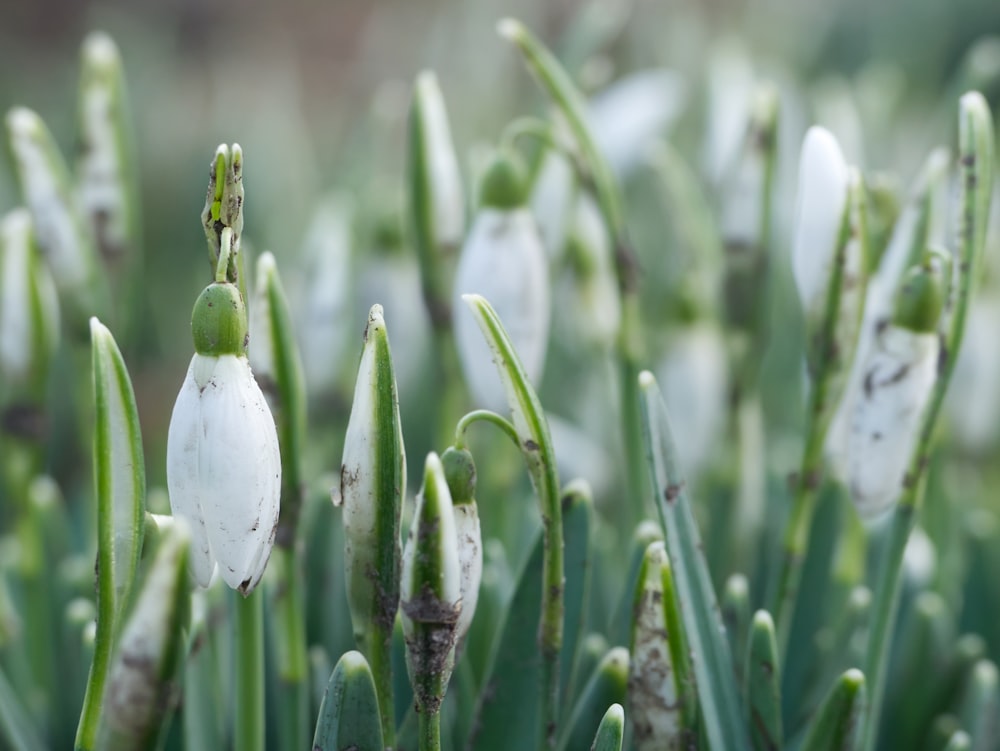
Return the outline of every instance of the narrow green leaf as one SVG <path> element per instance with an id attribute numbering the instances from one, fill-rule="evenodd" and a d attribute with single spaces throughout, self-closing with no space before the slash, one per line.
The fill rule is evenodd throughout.
<path id="1" fill-rule="evenodd" d="M 471 751 L 504 751 L 515 748 L 537 748 L 541 690 L 540 680 L 542 657 L 535 639 L 541 610 L 543 578 L 543 540 L 539 538 L 520 574 L 501 627 L 497 635 L 489 669 L 482 684 L 472 734 L 465 747 Z M 582 552 L 589 544 L 591 510 L 588 503 L 577 495 L 566 509 L 562 520 L 568 560 L 586 559 L 586 554 Z"/>
<path id="2" fill-rule="evenodd" d="M 490 304 L 479 295 L 463 295 L 463 299 L 471 309 L 491 351 L 512 412 L 512 420 L 539 504 L 544 534 L 543 588 L 540 594 L 542 603 L 538 633 L 539 648 L 542 654 L 542 734 L 549 746 L 554 745 L 558 708 L 559 661 L 563 638 L 564 600 L 564 562 L 562 512 L 555 455 L 547 421 L 537 395 L 501 322 Z"/>
<path id="3" fill-rule="evenodd" d="M 593 510 L 593 495 L 588 482 L 578 479 L 569 483 L 562 491 L 562 504 L 565 516 L 567 509 L 579 507 L 585 529 L 580 532 L 585 544 L 571 546 L 567 544 L 565 552 L 565 613 L 562 652 L 560 663 L 560 706 L 563 713 L 571 707 L 568 692 L 576 675 L 577 657 L 591 584 L 591 562 L 592 548 L 589 542 Z"/>
<path id="4" fill-rule="evenodd" d="M 46 748 L 18 694 L 10 684 L 2 668 L 0 668 L 0 734 L 12 751 L 42 751 Z"/>
<path id="5" fill-rule="evenodd" d="M 781 677 L 774 623 L 769 613 L 762 610 L 755 612 L 749 634 L 745 675 L 746 682 L 744 695 L 747 706 L 747 717 L 754 751 L 780 751 L 783 745 L 780 686 Z"/>
<path id="6" fill-rule="evenodd" d="M 564 726 L 558 748 L 562 751 L 569 751 L 586 748 L 598 729 L 597 718 L 602 707 L 624 703 L 628 684 L 629 666 L 629 651 L 622 647 L 615 647 L 606 654 L 585 687 L 573 710 L 568 723 Z"/>
<path id="7" fill-rule="evenodd" d="M 347 594 L 356 643 L 371 666 L 379 694 L 384 736 L 388 746 L 394 745 L 391 645 L 393 625 L 399 605 L 401 560 L 400 533 L 401 506 L 406 484 L 406 461 L 399 414 L 398 397 L 388 336 L 381 306 L 373 305 L 369 313 L 351 413 L 345 437 L 340 483 L 345 533 L 344 566 Z"/>
<path id="8" fill-rule="evenodd" d="M 97 588 L 98 614 L 95 652 L 76 741 L 77 749 L 93 749 L 106 675 L 117 634 L 135 582 L 142 545 L 145 510 L 145 470 L 138 413 L 132 386 L 122 356 L 110 332 L 95 318 L 91 318 L 93 376 L 95 405 L 94 471 L 98 513 L 98 565 Z"/>
<path id="9" fill-rule="evenodd" d="M 610 706 L 601 721 L 591 747 L 591 751 L 621 751 L 624 733 L 624 712 L 621 704 L 615 704 Z"/>
<path id="10" fill-rule="evenodd" d="M 659 524 L 650 520 L 643 520 L 635 530 L 629 549 L 629 563 L 618 605 L 614 612 L 614 617 L 608 628 L 608 636 L 614 643 L 623 644 L 629 639 L 632 624 L 635 593 L 640 579 L 640 573 L 647 548 L 654 542 L 663 540 L 663 533 Z"/>
<path id="11" fill-rule="evenodd" d="M 805 740 L 801 747 L 801 751 L 853 751 L 858 748 L 861 740 L 860 723 L 867 699 L 865 679 L 862 673 L 855 669 L 849 669 L 836 682 L 812 720 Z"/>
<path id="12" fill-rule="evenodd" d="M 729 639 L 733 658 L 734 674 L 739 685 L 744 685 L 748 644 L 747 637 L 751 627 L 751 608 L 749 598 L 749 584 L 744 574 L 734 574 L 726 581 L 722 595 L 721 609 L 722 617 Z"/>
<path id="13" fill-rule="evenodd" d="M 657 506 L 664 531 L 686 637 L 691 650 L 699 701 L 710 747 L 732 751 L 749 748 L 749 740 L 743 720 L 738 690 L 732 670 L 732 660 L 719 608 L 701 547 L 699 533 L 677 463 L 676 452 L 664 402 L 652 374 L 645 370 L 639 377 L 640 399 L 647 459 Z"/>
<path id="14" fill-rule="evenodd" d="M 145 580 L 134 609 L 122 633 L 105 689 L 96 746 L 103 751 L 138 751 L 157 748 L 179 697 L 177 673 L 185 652 L 184 631 L 190 622 L 190 597 L 187 564 L 190 539 L 186 525 L 178 522 L 162 538 L 154 563 Z"/>
<path id="15" fill-rule="evenodd" d="M 343 751 L 347 749 L 358 751 L 380 751 L 384 748 L 377 697 L 373 675 L 363 655 L 356 651 L 349 651 L 341 657 L 331 675 L 321 704 L 312 747 L 313 751 Z"/>
<path id="16" fill-rule="evenodd" d="M 974 666 L 965 689 L 965 694 L 959 712 L 963 728 L 969 733 L 972 751 L 989 751 L 996 748 L 1000 738 L 1000 679 L 996 665 L 991 660 L 982 659 Z"/>

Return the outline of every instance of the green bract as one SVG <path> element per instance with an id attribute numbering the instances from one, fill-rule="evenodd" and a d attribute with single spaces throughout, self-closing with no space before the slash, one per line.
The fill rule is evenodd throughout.
<path id="1" fill-rule="evenodd" d="M 225 354 L 245 355 L 248 342 L 248 327 L 246 309 L 238 288 L 234 284 L 223 282 L 212 284 L 205 288 L 196 301 L 192 315 L 192 332 L 195 350 L 198 354 L 217 357 Z"/>

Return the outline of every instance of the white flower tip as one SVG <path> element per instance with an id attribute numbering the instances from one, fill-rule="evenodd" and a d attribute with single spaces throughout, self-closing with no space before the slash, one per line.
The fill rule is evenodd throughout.
<path id="1" fill-rule="evenodd" d="M 83 44 L 83 55 L 87 63 L 100 68 L 110 69 L 120 64 L 120 57 L 117 46 L 110 35 L 103 31 L 95 31 L 88 35 Z"/>
<path id="2" fill-rule="evenodd" d="M 644 390 L 648 389 L 656 385 L 656 379 L 652 372 L 648 370 L 643 370 L 638 376 L 640 388 Z"/>
<path id="3" fill-rule="evenodd" d="M 20 138 L 33 137 L 38 135 L 42 128 L 42 122 L 40 117 L 31 109 L 24 107 L 14 107 L 7 113 L 7 126 L 11 134 L 15 138 Z"/>
<path id="4" fill-rule="evenodd" d="M 959 103 L 961 112 L 965 113 L 969 111 L 978 111 L 977 114 L 981 115 L 989 112 L 989 108 L 982 94 L 977 91 L 970 91 L 961 96 Z"/>
<path id="5" fill-rule="evenodd" d="M 849 668 L 843 675 L 843 680 L 855 686 L 861 687 L 865 682 L 865 677 L 861 670 L 854 668 Z"/>
<path id="6" fill-rule="evenodd" d="M 439 85 L 436 73 L 432 70 L 428 69 L 420 72 L 416 79 L 416 88 L 422 96 L 435 95 L 439 94 Z"/>
<path id="7" fill-rule="evenodd" d="M 475 311 L 483 306 L 483 304 L 487 302 L 481 295 L 474 293 L 462 293 L 461 298 L 471 310 Z"/>
<path id="8" fill-rule="evenodd" d="M 500 20 L 497 24 L 497 32 L 501 37 L 511 41 L 518 41 L 523 33 L 523 25 L 515 19 L 509 17 Z"/>
<path id="9" fill-rule="evenodd" d="M 753 618 L 753 626 L 758 629 L 762 629 L 766 628 L 770 630 L 774 630 L 774 623 L 771 614 L 767 611 L 762 609 L 755 612 Z"/>
<path id="10" fill-rule="evenodd" d="M 272 251 L 265 251 L 260 256 L 257 261 L 256 269 L 258 278 L 264 278 L 268 277 L 276 272 L 276 261 Z"/>

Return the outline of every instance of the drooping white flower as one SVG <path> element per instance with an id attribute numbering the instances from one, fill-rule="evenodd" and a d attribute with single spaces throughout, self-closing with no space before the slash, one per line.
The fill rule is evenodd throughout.
<path id="1" fill-rule="evenodd" d="M 458 351 L 468 385 L 477 404 L 492 409 L 502 409 L 507 402 L 504 390 L 492 361 L 492 357 L 472 314 L 461 302 L 463 294 L 478 294 L 489 301 L 503 322 L 530 380 L 537 384 L 541 378 L 548 342 L 550 318 L 550 295 L 548 261 L 533 216 L 524 203 L 523 178 L 507 158 L 500 156 L 488 170 L 483 182 L 483 204 L 463 247 L 454 282 L 454 324 Z"/>
<path id="2" fill-rule="evenodd" d="M 903 490 L 905 471 L 919 436 L 920 421 L 937 374 L 939 341 L 936 332 L 922 333 L 890 324 L 881 332 L 864 368 L 863 387 L 856 401 L 847 456 L 851 491 L 856 508 L 863 517 L 874 518 L 891 508 Z"/>
<path id="3" fill-rule="evenodd" d="M 167 477 L 173 515 L 185 518 L 191 528 L 191 570 L 198 585 L 209 586 L 218 568 L 225 583 L 247 596 L 256 586 L 268 561 L 278 520 L 281 480 L 280 452 L 274 421 L 261 390 L 254 379 L 245 353 L 246 317 L 238 290 L 231 283 L 211 284 L 196 303 L 193 324 L 196 350 L 173 410 L 168 434 Z"/>

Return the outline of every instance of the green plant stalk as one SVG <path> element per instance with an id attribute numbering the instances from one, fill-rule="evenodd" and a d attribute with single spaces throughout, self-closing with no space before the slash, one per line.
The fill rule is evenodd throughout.
<path id="1" fill-rule="evenodd" d="M 973 281 L 983 253 L 992 190 L 994 130 L 989 108 L 982 96 L 974 92 L 961 97 L 959 113 L 959 155 L 961 198 L 960 203 L 958 285 L 942 350 L 942 358 L 937 380 L 921 423 L 920 434 L 905 475 L 903 491 L 893 515 L 887 543 L 875 591 L 864 673 L 869 686 L 870 700 L 862 718 L 862 750 L 872 751 L 875 747 L 885 686 L 891 634 L 898 613 L 903 554 L 919 508 L 937 417 L 941 409 L 962 343 Z"/>
<path id="2" fill-rule="evenodd" d="M 564 553 L 561 498 L 555 456 L 544 411 L 507 334 L 497 314 L 485 299 L 477 295 L 466 295 L 462 297 L 470 307 L 491 349 L 512 410 L 513 422 L 538 500 L 543 525 L 544 543 L 542 606 L 538 634 L 539 646 L 542 657 L 541 680 L 541 747 L 555 747 L 557 734 L 560 667 L 559 663 L 563 637 L 564 601 Z"/>
<path id="3" fill-rule="evenodd" d="M 98 533 L 97 592 L 98 614 L 94 656 L 86 690 L 75 743 L 77 750 L 94 749 L 99 723 L 104 686 L 121 622 L 129 602 L 137 575 L 142 544 L 145 513 L 145 473 L 138 413 L 133 390 L 124 362 L 111 334 L 95 317 L 91 321 L 93 385 L 95 406 L 94 473 Z"/>
<path id="4" fill-rule="evenodd" d="M 235 681 L 236 691 L 234 717 L 234 747 L 243 751 L 265 751 L 264 641 L 263 636 L 263 595 L 253 591 L 248 597 L 234 595 L 235 625 Z"/>
<path id="5" fill-rule="evenodd" d="M 745 697 L 747 718 L 755 751 L 779 751 L 783 746 L 780 691 L 781 679 L 774 624 L 767 611 L 756 611 L 751 625 L 745 671 Z"/>
<path id="6" fill-rule="evenodd" d="M 290 748 L 308 747 L 309 675 L 304 616 L 304 574 L 302 566 L 302 551 L 297 534 L 304 484 L 301 460 L 306 429 L 304 376 L 288 305 L 273 257 L 265 253 L 259 260 L 257 268 L 258 291 L 262 291 L 265 318 L 263 339 L 270 352 L 270 382 L 262 378 L 276 421 L 282 465 L 282 481 L 279 518 L 271 564 L 278 574 L 278 584 L 270 593 L 274 617 L 277 669 L 281 685 L 279 696 L 279 712 L 282 742 Z"/>
<path id="7" fill-rule="evenodd" d="M 836 341 L 842 315 L 841 301 L 846 285 L 847 252 L 852 241 L 862 242 L 864 224 L 863 219 L 854 220 L 856 207 L 864 201 L 863 189 L 859 182 L 850 185 L 837 240 L 837 248 L 818 337 L 809 343 L 807 354 L 810 365 L 811 384 L 806 417 L 806 440 L 789 515 L 783 534 L 783 555 L 772 610 L 777 631 L 780 654 L 786 655 L 791 626 L 820 486 L 825 438 L 843 388 L 843 378 L 849 371 L 854 351 L 842 353 L 843 343 Z"/>
<path id="8" fill-rule="evenodd" d="M 808 733 L 801 747 L 802 751 L 852 751 L 857 748 L 859 736 L 859 715 L 864 713 L 867 695 L 865 677 L 857 669 L 850 669 L 840 676 L 811 721 Z"/>
<path id="9" fill-rule="evenodd" d="M 587 124 L 585 101 L 566 71 L 553 54 L 518 21 L 504 18 L 498 25 L 498 33 L 517 47 L 533 75 L 563 115 L 579 151 L 582 179 L 592 189 L 607 227 L 615 255 L 615 268 L 621 295 L 621 329 L 618 346 L 621 369 L 621 412 L 624 458 L 626 465 L 629 496 L 634 518 L 626 521 L 623 529 L 628 529 L 645 515 L 643 502 L 645 485 L 637 381 L 644 354 L 638 294 L 638 268 L 625 222 L 621 191 Z"/>
<path id="10" fill-rule="evenodd" d="M 440 711 L 435 711 L 431 712 L 424 712 L 418 713 L 419 735 L 419 751 L 440 751 L 441 747 L 440 716 Z"/>

